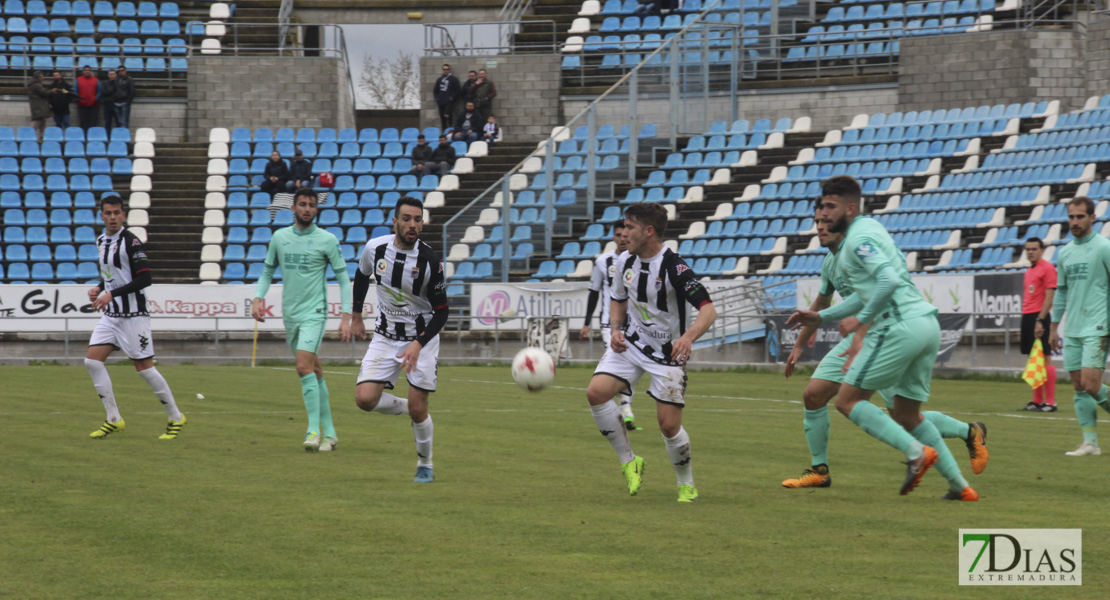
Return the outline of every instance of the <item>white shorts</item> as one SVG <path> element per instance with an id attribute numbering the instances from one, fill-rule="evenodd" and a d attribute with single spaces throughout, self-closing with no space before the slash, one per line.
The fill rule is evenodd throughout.
<path id="1" fill-rule="evenodd" d="M 103 315 L 91 335 L 89 346 L 110 345 L 122 350 L 131 360 L 138 360 L 150 358 L 155 355 L 151 333 L 149 316 L 118 317 Z"/>
<path id="2" fill-rule="evenodd" d="M 386 389 L 393 390 L 402 370 L 402 360 L 398 357 L 412 341 L 396 341 L 381 335 L 375 335 L 370 344 L 361 364 L 357 385 L 366 382 L 385 384 Z M 438 334 L 421 349 L 416 368 L 406 378 L 410 386 L 428 392 L 436 392 L 439 340 Z"/>
<path id="3" fill-rule="evenodd" d="M 596 367 L 594 375 L 603 374 L 617 378 L 627 386 L 620 393 L 631 397 L 635 383 L 646 373 L 652 376 L 647 394 L 658 402 L 682 407 L 686 404 L 684 397 L 687 380 L 686 367 L 662 365 L 648 358 L 635 348 L 630 346 L 625 352 L 618 353 L 609 348 Z"/>

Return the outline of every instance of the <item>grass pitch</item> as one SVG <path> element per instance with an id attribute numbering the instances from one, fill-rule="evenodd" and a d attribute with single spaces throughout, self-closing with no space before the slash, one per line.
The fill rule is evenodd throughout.
<path id="1" fill-rule="evenodd" d="M 5 464 L 0 491 L 0 597 L 29 599 L 522 598 L 1106 598 L 1110 578 L 1103 569 L 1110 545 L 1103 509 L 1107 498 L 1106 457 L 1064 457 L 1081 440 L 1066 384 L 1060 384 L 1061 412 L 1043 415 L 1018 412 L 1031 395 L 1024 383 L 936 380 L 931 408 L 988 424 L 991 461 L 983 475 L 971 475 L 962 441 L 948 444 L 981 498 L 979 503 L 941 502 L 945 482 L 934 472 L 908 497 L 897 495 L 904 472 L 900 456 L 833 412 L 830 456 L 834 485 L 829 489 L 785 490 L 778 484 L 808 466 L 799 397 L 806 378 L 752 373 L 692 372 L 684 423 L 691 436 L 699 502 L 678 505 L 673 474 L 646 394 L 638 394 L 633 404 L 644 431 L 632 434 L 633 448 L 647 460 L 645 484 L 637 498 L 628 497 L 615 456 L 592 422 L 583 395 L 591 369 L 562 368 L 552 389 L 530 395 L 511 384 L 508 367 L 441 367 L 432 406 L 436 427 L 435 484 L 414 485 L 415 451 L 407 418 L 362 413 L 353 404 L 354 367 L 328 367 L 327 379 L 341 444 L 335 453 L 310 455 L 300 448 L 306 421 L 293 368 L 160 366 L 190 422 L 178 440 L 160 441 L 166 416 L 129 363 L 109 367 L 127 428 L 103 441 L 87 439 L 104 414 L 83 367 L 0 367 L 3 386 L 1 451 Z M 957 531 L 961 528 L 1083 528 L 1085 567 L 1083 587 L 957 587 Z"/>

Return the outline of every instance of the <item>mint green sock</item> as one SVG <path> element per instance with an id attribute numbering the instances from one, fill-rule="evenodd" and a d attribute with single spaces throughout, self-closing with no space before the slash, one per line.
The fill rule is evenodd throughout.
<path id="1" fill-rule="evenodd" d="M 966 440 L 969 434 L 969 425 L 963 422 L 948 416 L 938 411 L 926 411 L 922 413 L 923 417 L 934 425 L 942 438 L 957 438 L 962 440 Z"/>
<path id="2" fill-rule="evenodd" d="M 925 419 L 911 432 L 913 437 L 923 444 L 931 447 L 938 452 L 938 460 L 936 464 L 937 471 L 947 480 L 951 491 L 961 492 L 969 485 L 962 475 L 954 457 L 943 440 L 940 433 L 930 420 Z"/>
<path id="3" fill-rule="evenodd" d="M 1104 384 L 1101 387 L 1098 395 L 1093 397 L 1098 407 L 1110 413 L 1110 387 Z"/>
<path id="4" fill-rule="evenodd" d="M 1096 431 L 1097 419 L 1097 405 L 1095 400 L 1087 392 L 1076 392 L 1074 398 L 1074 409 L 1083 433 L 1084 440 L 1092 443 L 1098 446 L 1098 440 Z"/>
<path id="5" fill-rule="evenodd" d="M 326 437 L 338 438 L 336 432 L 332 419 L 330 408 L 330 394 L 324 378 L 317 379 L 319 391 L 319 413 L 320 423 L 323 429 L 323 435 Z"/>
<path id="6" fill-rule="evenodd" d="M 302 386 L 302 392 L 309 423 L 308 424 L 308 432 L 319 434 L 320 418 L 319 412 L 320 404 L 320 399 L 319 388 L 316 377 L 313 372 L 300 378 Z"/>
<path id="7" fill-rule="evenodd" d="M 806 409 L 803 422 L 806 439 L 811 455 L 811 465 L 828 464 L 828 443 L 830 427 L 830 421 L 828 413 L 828 407 L 825 406 L 815 410 Z"/>
<path id="8" fill-rule="evenodd" d="M 849 414 L 849 419 L 870 435 L 899 450 L 910 460 L 918 459 L 922 453 L 922 444 L 879 408 L 867 401 L 858 401 Z"/>

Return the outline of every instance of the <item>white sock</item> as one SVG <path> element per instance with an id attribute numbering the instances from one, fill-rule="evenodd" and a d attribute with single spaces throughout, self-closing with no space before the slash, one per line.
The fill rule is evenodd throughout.
<path id="1" fill-rule="evenodd" d="M 615 398 L 614 399 L 618 405 L 622 417 L 631 418 L 633 414 L 631 406 L 631 397 L 622 394 Z"/>
<path id="2" fill-rule="evenodd" d="M 115 399 L 111 380 L 103 362 L 85 358 L 85 365 L 91 377 L 96 391 L 100 397 L 106 411 L 106 420 L 114 423 L 122 420 Z"/>
<path id="3" fill-rule="evenodd" d="M 432 458 L 433 448 L 434 426 L 431 415 L 428 415 L 426 419 L 420 423 L 413 423 L 412 425 L 418 456 L 418 466 L 432 468 L 433 466 Z"/>
<path id="4" fill-rule="evenodd" d="M 675 470 L 679 485 L 694 485 L 692 473 L 690 443 L 689 436 L 681 426 L 679 431 L 674 437 L 670 438 L 664 437 L 667 452 Z"/>
<path id="5" fill-rule="evenodd" d="M 635 457 L 631 449 L 629 440 L 616 403 L 611 400 L 603 404 L 590 407 L 594 420 L 602 434 L 609 442 L 616 452 L 621 463 L 625 464 L 631 462 Z"/>
<path id="6" fill-rule="evenodd" d="M 371 411 L 389 415 L 394 415 L 409 414 L 408 404 L 407 399 L 398 397 L 383 391 L 378 402 Z"/>
<path id="7" fill-rule="evenodd" d="M 158 372 L 156 368 L 152 368 L 141 371 L 138 374 L 146 381 L 165 408 L 168 418 L 173 421 L 180 421 L 182 416 L 176 404 L 171 390 L 168 384 L 162 375 Z"/>

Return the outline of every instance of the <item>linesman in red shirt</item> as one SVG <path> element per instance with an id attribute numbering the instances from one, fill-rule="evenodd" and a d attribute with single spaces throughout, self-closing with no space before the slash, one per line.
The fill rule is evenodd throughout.
<path id="1" fill-rule="evenodd" d="M 1056 412 L 1057 408 L 1055 399 L 1056 369 L 1051 359 L 1051 348 L 1048 342 L 1049 332 L 1048 321 L 1057 284 L 1057 273 L 1054 265 L 1042 258 L 1045 248 L 1044 242 L 1040 238 L 1032 237 L 1025 242 L 1024 250 L 1031 267 L 1024 272 L 1021 335 L 1021 354 L 1028 356 L 1036 339 L 1040 339 L 1045 353 L 1047 377 L 1046 383 L 1033 391 L 1034 399 L 1023 408 L 1027 411 L 1038 412 Z"/>

